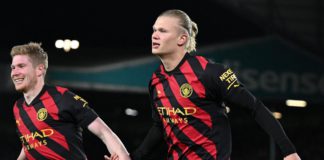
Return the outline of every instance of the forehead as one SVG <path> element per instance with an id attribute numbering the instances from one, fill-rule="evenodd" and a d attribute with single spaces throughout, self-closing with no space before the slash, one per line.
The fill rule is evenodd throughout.
<path id="1" fill-rule="evenodd" d="M 153 27 L 158 28 L 172 28 L 179 27 L 179 19 L 175 17 L 167 16 L 161 16 L 157 18 Z"/>
<path id="2" fill-rule="evenodd" d="M 12 59 L 12 65 L 23 63 L 28 64 L 26 63 L 31 63 L 31 60 L 29 56 L 27 55 L 15 55 Z"/>

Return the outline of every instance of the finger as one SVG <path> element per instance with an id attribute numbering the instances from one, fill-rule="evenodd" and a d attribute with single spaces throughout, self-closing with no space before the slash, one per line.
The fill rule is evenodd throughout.
<path id="1" fill-rule="evenodd" d="M 107 160 L 112 160 L 106 155 L 104 155 L 104 159 Z"/>
<path id="2" fill-rule="evenodd" d="M 118 160 L 119 158 L 117 154 L 113 154 L 111 157 L 111 160 Z"/>

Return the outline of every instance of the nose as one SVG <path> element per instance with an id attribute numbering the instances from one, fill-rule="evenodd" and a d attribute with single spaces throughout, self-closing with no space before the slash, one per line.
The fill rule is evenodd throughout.
<path id="1" fill-rule="evenodd" d="M 152 35 L 152 39 L 156 39 L 154 40 L 158 39 L 158 35 L 157 32 L 153 32 Z"/>
<path id="2" fill-rule="evenodd" d="M 11 77 L 18 75 L 19 73 L 17 69 L 13 68 L 12 70 L 11 68 Z"/>

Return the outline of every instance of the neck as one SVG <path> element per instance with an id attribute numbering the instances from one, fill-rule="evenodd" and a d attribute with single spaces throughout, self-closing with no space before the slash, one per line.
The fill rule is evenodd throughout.
<path id="1" fill-rule="evenodd" d="M 25 100 L 27 104 L 30 104 L 34 99 L 41 91 L 44 85 L 44 81 L 40 81 L 39 83 L 36 83 L 36 85 L 28 91 L 22 94 L 24 94 L 24 96 Z"/>
<path id="2" fill-rule="evenodd" d="M 184 51 L 180 52 L 177 52 L 173 54 L 169 54 L 161 56 L 160 55 L 160 59 L 166 71 L 171 71 L 175 69 L 181 61 L 185 55 L 187 53 Z"/>

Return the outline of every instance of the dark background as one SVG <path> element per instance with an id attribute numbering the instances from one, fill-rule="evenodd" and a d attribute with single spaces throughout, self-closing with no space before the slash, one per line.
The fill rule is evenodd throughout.
<path id="1" fill-rule="evenodd" d="M 104 57 L 106 61 L 130 56 L 134 57 L 146 55 L 150 54 L 151 39 L 152 27 L 157 16 L 163 11 L 169 9 L 181 9 L 188 13 L 195 22 L 197 22 L 199 28 L 198 39 L 198 45 L 213 44 L 216 42 L 223 42 L 250 37 L 254 37 L 260 35 L 264 35 L 263 29 L 246 19 L 241 18 L 240 16 L 212 1 L 199 2 L 191 0 L 166 1 L 158 0 L 156 1 L 116 1 L 112 2 L 90 1 L 83 2 L 69 1 L 52 3 L 23 1 L 23 2 L 14 1 L 9 4 L 1 5 L 0 12 L 2 22 L 1 25 L 1 61 L 6 62 L 10 61 L 8 54 L 12 46 L 19 44 L 27 43 L 31 41 L 38 42 L 42 42 L 43 46 L 49 53 L 51 65 L 62 64 L 71 64 L 80 63 L 80 61 L 70 61 L 76 58 L 81 60 L 87 58 L 87 63 L 93 63 Z M 54 44 L 57 39 L 76 39 L 80 41 L 80 49 L 76 51 L 79 54 L 59 54 L 65 52 L 62 50 L 56 50 Z M 85 50 L 97 49 L 96 48 L 114 51 L 109 55 L 96 51 L 95 53 L 83 52 Z M 136 54 L 132 53 L 131 50 L 141 50 Z"/>
<path id="2" fill-rule="evenodd" d="M 323 60 L 321 44 L 310 44 L 298 38 L 298 34 L 292 34 L 285 31 L 268 17 L 264 18 L 258 14 L 236 7 L 242 5 L 244 1 L 229 1 L 225 3 L 214 0 L 197 1 L 191 0 L 146 0 L 142 1 L 59 1 L 19 1 L 1 2 L 0 9 L 1 26 L 0 31 L 0 61 L 1 67 L 9 67 L 11 60 L 9 53 L 12 46 L 31 42 L 40 42 L 49 55 L 49 66 L 87 66 L 105 64 L 130 58 L 136 58 L 150 55 L 152 25 L 159 14 L 166 9 L 181 9 L 188 13 L 192 19 L 198 24 L 199 31 L 197 39 L 199 53 L 199 47 L 217 43 L 233 42 L 238 40 L 278 34 L 314 55 Z M 101 117 L 121 139 L 131 153 L 142 141 L 151 125 L 149 100 L 147 94 L 107 91 L 83 90 L 75 88 L 70 89 L 76 93 L 85 98 Z M 324 133 L 322 127 L 323 104 L 313 104 L 307 108 L 289 108 L 281 111 L 284 116 L 280 121 L 303 159 L 319 160 L 324 158 L 323 138 L 320 136 Z M 232 159 L 236 160 L 269 159 L 270 142 L 269 138 L 245 111 L 238 109 L 232 109 L 229 115 L 232 126 L 233 138 L 233 152 Z M 10 91 L 0 90 L 0 133 L 1 140 L 0 159 L 15 159 L 19 154 L 21 147 L 15 132 L 15 125 L 12 113 L 12 105 L 19 96 L 11 87 Z M 102 156 L 108 152 L 99 139 L 85 130 L 84 135 L 85 149 L 90 160 L 97 159 L 103 159 Z M 54 45 L 56 39 L 73 39 L 80 40 L 80 49 L 66 53 L 62 50 L 57 50 Z M 263 99 L 265 104 L 274 110 L 283 106 L 283 102 L 269 99 Z M 156 148 L 156 152 L 152 155 L 152 159 L 160 159 L 166 153 L 163 144 L 160 148 Z M 129 107 L 140 111 L 137 117 L 126 116 L 124 110 Z M 8 73 L 1 73 L 1 79 L 8 78 Z M 267 8 L 274 9 L 270 2 Z M 313 39 L 317 39 L 321 40 L 317 36 Z M 321 21 L 317 24 L 321 26 Z"/>

